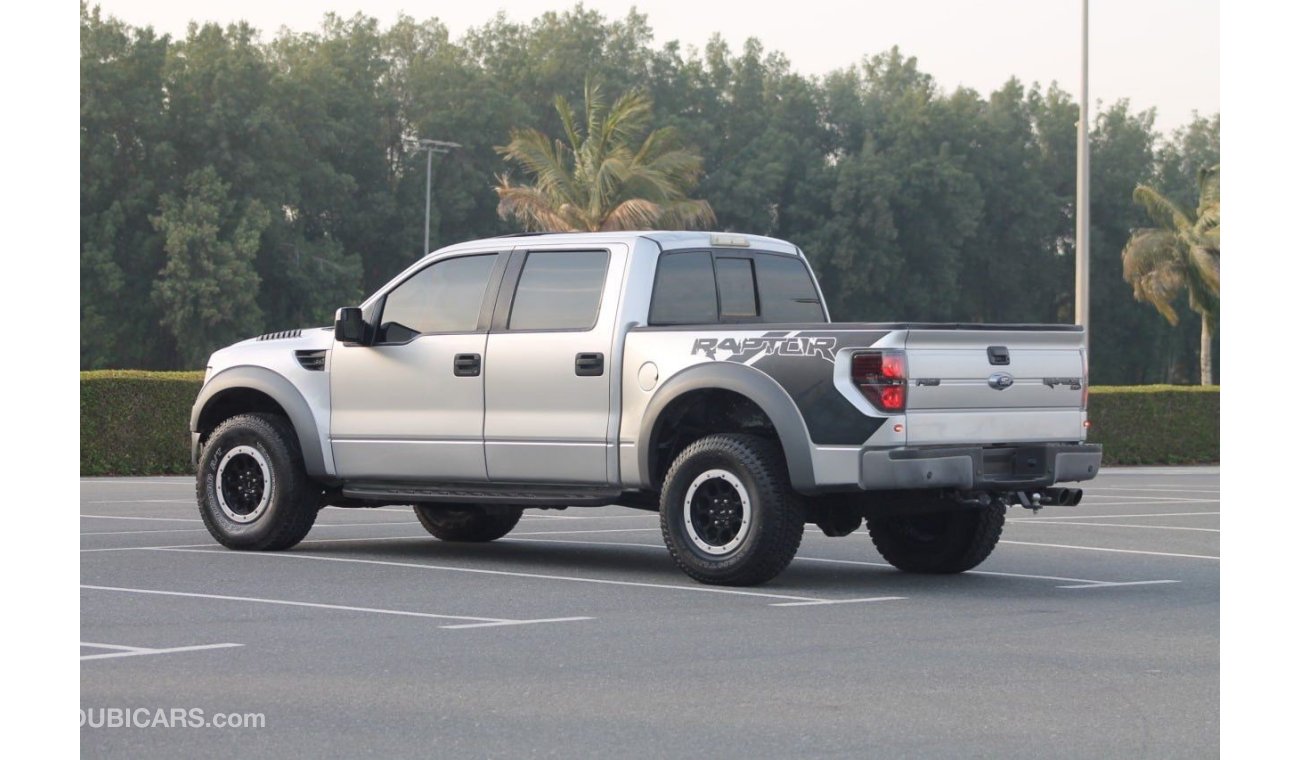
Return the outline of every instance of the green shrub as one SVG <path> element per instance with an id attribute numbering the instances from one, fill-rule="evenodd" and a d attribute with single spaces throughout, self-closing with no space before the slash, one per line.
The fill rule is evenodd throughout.
<path id="1" fill-rule="evenodd" d="M 189 414 L 202 383 L 203 372 L 94 371 L 81 373 L 80 456 L 81 475 L 142 475 L 190 473 Z"/>
<path id="2" fill-rule="evenodd" d="M 1151 385 L 1147 386 L 1107 386 L 1091 388 L 1088 407 L 1091 424 L 1088 441 L 1102 443 L 1104 447 L 1104 464 L 1127 464 L 1132 465 L 1217 463 L 1219 459 L 1219 386 L 1189 386 Z"/>
<path id="3" fill-rule="evenodd" d="M 202 372 L 95 371 L 81 373 L 81 475 L 145 475 L 190 473 L 188 419 L 202 382 Z M 1217 387 L 1167 386 L 1092 387 L 1089 401 L 1090 441 L 1104 444 L 1105 464 L 1180 464 L 1219 462 L 1219 391 Z"/>

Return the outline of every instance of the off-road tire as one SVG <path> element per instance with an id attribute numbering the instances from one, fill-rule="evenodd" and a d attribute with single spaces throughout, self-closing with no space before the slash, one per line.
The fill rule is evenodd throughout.
<path id="1" fill-rule="evenodd" d="M 804 532 L 805 516 L 802 502 L 790 485 L 786 465 L 779 447 L 768 439 L 746 434 L 716 434 L 699 439 L 685 448 L 677 457 L 666 474 L 660 497 L 660 519 L 662 536 L 676 565 L 687 575 L 706 584 L 741 586 L 756 585 L 771 580 L 784 570 L 796 555 Z M 732 488 L 738 500 L 742 491 L 729 485 L 731 479 L 742 486 L 748 502 L 748 519 L 727 542 L 705 549 L 710 540 L 702 539 L 699 527 L 686 525 L 694 510 L 707 509 L 685 499 L 693 484 L 697 484 L 694 494 L 702 495 L 704 486 L 698 483 L 712 472 L 724 472 L 726 476 L 711 476 L 713 488 Z"/>
<path id="2" fill-rule="evenodd" d="M 1005 505 L 996 503 L 988 507 L 963 509 L 906 516 L 894 515 L 867 519 L 868 530 L 876 548 L 887 562 L 903 572 L 934 574 L 952 574 L 964 572 L 977 566 L 989 556 L 998 542 L 1005 520 Z"/>
<path id="3" fill-rule="evenodd" d="M 231 549 L 250 550 L 283 550 L 298 544 L 310 531 L 320 507 L 322 490 L 306 473 L 297 437 L 287 419 L 277 414 L 240 414 L 222 422 L 208 437 L 201 451 L 196 478 L 196 499 L 200 515 L 209 533 L 221 544 Z M 224 461 L 227 468 L 242 465 L 249 469 L 262 464 L 266 477 L 257 474 L 261 484 L 258 503 L 264 498 L 266 503 L 255 510 L 257 516 L 237 515 L 248 520 L 240 523 L 222 507 L 223 499 L 230 504 L 225 492 L 219 495 L 218 473 L 225 477 Z M 249 452 L 245 454 L 231 453 L 237 450 Z"/>
<path id="4" fill-rule="evenodd" d="M 422 526 L 431 534 L 441 540 L 453 542 L 489 542 L 505 536 L 516 526 L 522 515 L 523 507 L 497 506 L 422 504 L 413 506 L 415 513 Z"/>

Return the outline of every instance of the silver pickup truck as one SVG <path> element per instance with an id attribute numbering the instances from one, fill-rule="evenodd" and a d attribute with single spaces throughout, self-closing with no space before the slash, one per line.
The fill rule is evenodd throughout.
<path id="1" fill-rule="evenodd" d="M 199 511 L 212 536 L 230 548 L 272 550 L 291 548 L 308 533 L 320 508 L 410 505 L 428 532 L 447 541 L 491 541 L 511 531 L 524 509 L 620 505 L 658 511 L 666 546 L 682 571 L 704 583 L 743 585 L 766 582 L 789 565 L 809 522 L 838 537 L 866 526 L 880 554 L 902 571 L 955 574 L 979 565 L 996 546 L 1008 507 L 1077 504 L 1082 491 L 1056 485 L 1096 477 L 1102 449 L 1086 440 L 1087 367 L 1083 332 L 1072 325 L 832 324 L 805 256 L 789 242 L 758 236 L 695 231 L 520 235 L 462 243 L 430 253 L 358 306 L 339 309 L 335 326 L 270 333 L 214 352 L 191 418 Z"/>

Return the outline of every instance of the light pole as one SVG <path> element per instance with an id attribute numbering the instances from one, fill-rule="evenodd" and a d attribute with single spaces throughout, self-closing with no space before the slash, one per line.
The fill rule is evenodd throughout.
<path id="1" fill-rule="evenodd" d="M 1085 348 L 1088 340 L 1089 316 L 1090 200 L 1089 170 L 1088 63 L 1088 0 L 1082 0 L 1081 75 L 1079 110 L 1077 158 L 1076 215 L 1075 322 L 1085 329 Z"/>
<path id="2" fill-rule="evenodd" d="M 411 138 L 403 141 L 408 147 L 425 150 L 427 154 L 426 171 L 426 203 L 424 229 L 424 246 L 421 256 L 429 253 L 431 193 L 432 160 L 434 153 L 444 154 L 461 147 L 458 143 L 421 138 Z"/>

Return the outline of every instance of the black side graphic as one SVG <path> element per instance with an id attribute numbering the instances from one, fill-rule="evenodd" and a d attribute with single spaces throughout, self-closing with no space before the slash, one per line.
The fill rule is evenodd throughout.
<path id="1" fill-rule="evenodd" d="M 769 334 L 764 338 L 776 338 L 787 345 L 787 351 L 770 350 L 770 344 L 765 343 L 729 357 L 727 361 L 745 363 L 758 356 L 750 365 L 770 376 L 787 391 L 796 404 L 807 425 L 813 442 L 822 445 L 858 445 L 863 443 L 885 422 L 884 418 L 865 415 L 833 385 L 833 352 L 836 348 L 853 347 L 868 348 L 887 335 L 889 331 L 850 331 L 836 330 Z M 791 341 L 796 341 L 804 350 L 797 353 Z"/>

